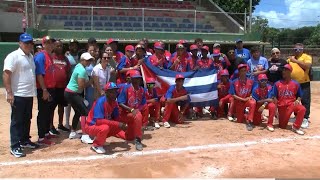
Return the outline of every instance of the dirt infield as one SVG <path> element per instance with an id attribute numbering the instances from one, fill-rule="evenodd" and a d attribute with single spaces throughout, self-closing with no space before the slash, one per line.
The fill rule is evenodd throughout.
<path id="1" fill-rule="evenodd" d="M 288 130 L 281 130 L 277 128 L 275 132 L 270 132 L 260 127 L 256 127 L 252 132 L 246 131 L 244 124 L 231 123 L 226 120 L 206 120 L 190 121 L 186 124 L 173 127 L 169 129 L 162 128 L 152 132 L 146 132 L 143 139 L 144 151 L 136 152 L 133 144 L 114 138 L 106 139 L 111 144 L 106 144 L 107 154 L 100 156 L 91 151 L 89 145 L 83 144 L 78 140 L 67 140 L 68 133 L 63 133 L 60 138 L 54 140 L 57 144 L 53 146 L 27 152 L 27 157 L 18 159 L 9 154 L 9 136 L 10 114 L 9 105 L 5 102 L 4 90 L 1 88 L 0 101 L 1 107 L 0 136 L 2 140 L 0 147 L 0 177 L 49 178 L 109 177 L 114 178 L 120 177 L 125 178 L 129 177 L 168 178 L 174 177 L 189 178 L 195 177 L 199 178 L 240 177 L 260 177 L 267 178 L 271 177 L 284 178 L 311 178 L 320 177 L 320 125 L 318 116 L 320 115 L 320 82 L 312 82 L 312 91 L 311 123 L 304 136 L 299 136 Z M 37 107 L 35 98 L 31 132 L 33 142 L 37 140 L 37 132 L 36 123 Z M 57 116 L 54 123 L 57 124 Z"/>

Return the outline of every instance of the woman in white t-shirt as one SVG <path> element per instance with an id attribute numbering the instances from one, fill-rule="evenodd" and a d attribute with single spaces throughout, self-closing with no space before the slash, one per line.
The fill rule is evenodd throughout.
<path id="1" fill-rule="evenodd" d="M 101 60 L 101 62 L 94 67 L 92 73 L 93 82 L 94 88 L 94 98 L 95 100 L 100 97 L 104 95 L 104 86 L 105 86 L 108 81 L 109 83 L 110 76 L 112 69 L 112 68 L 109 64 L 108 58 L 109 59 L 110 59 L 109 54 L 105 52 L 106 53 L 103 53 Z"/>

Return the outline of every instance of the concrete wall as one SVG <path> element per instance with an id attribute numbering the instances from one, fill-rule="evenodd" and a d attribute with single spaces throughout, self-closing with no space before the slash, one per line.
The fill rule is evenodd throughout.
<path id="1" fill-rule="evenodd" d="M 21 13 L 5 12 L 4 13 L 1 9 L 0 12 L 0 32 L 22 32 L 22 17 L 23 17 Z"/>

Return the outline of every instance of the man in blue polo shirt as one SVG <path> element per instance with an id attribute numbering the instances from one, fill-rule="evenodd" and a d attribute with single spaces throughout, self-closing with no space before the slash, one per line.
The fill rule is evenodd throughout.
<path id="1" fill-rule="evenodd" d="M 236 47 L 235 51 L 236 57 L 242 58 L 241 59 L 245 62 L 247 62 L 250 58 L 250 51 L 248 49 L 244 48 L 243 47 L 243 41 L 241 39 L 237 39 L 236 42 Z"/>
<path id="2" fill-rule="evenodd" d="M 250 49 L 251 57 L 247 62 L 249 69 L 250 78 L 256 81 L 258 80 L 257 78 L 259 74 L 266 74 L 268 69 L 269 69 L 268 60 L 264 57 L 262 57 L 260 51 L 259 47 L 255 46 Z"/>

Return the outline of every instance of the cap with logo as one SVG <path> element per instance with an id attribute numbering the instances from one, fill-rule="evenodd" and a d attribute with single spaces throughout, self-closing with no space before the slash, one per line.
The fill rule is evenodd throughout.
<path id="1" fill-rule="evenodd" d="M 258 78 L 259 81 L 264 80 L 268 80 L 267 75 L 265 74 L 260 74 L 259 73 Z"/>
<path id="2" fill-rule="evenodd" d="M 159 42 L 155 42 L 154 44 L 154 48 L 157 49 L 164 50 L 163 45 Z"/>
<path id="3" fill-rule="evenodd" d="M 176 45 L 176 49 L 184 49 L 186 47 L 184 45 L 179 43 L 179 44 Z"/>
<path id="4" fill-rule="evenodd" d="M 292 71 L 293 70 L 291 65 L 290 64 L 286 64 L 284 67 L 284 68 L 289 70 L 291 73 Z"/>
<path id="5" fill-rule="evenodd" d="M 113 39 L 114 38 L 110 38 L 106 43 L 106 44 L 110 45 L 108 44 L 114 43 L 118 43 L 118 41 Z"/>
<path id="6" fill-rule="evenodd" d="M 33 41 L 33 38 L 30 34 L 24 33 L 20 35 L 19 40 L 19 41 L 24 42 L 28 42 Z"/>
<path id="7" fill-rule="evenodd" d="M 131 74 L 130 72 L 130 77 L 133 78 L 141 78 L 142 77 L 140 72 L 136 70 L 132 70 Z"/>
<path id="8" fill-rule="evenodd" d="M 87 61 L 95 58 L 89 54 L 91 53 L 86 52 L 82 54 L 80 58 L 82 60 L 86 60 Z"/>
<path id="9" fill-rule="evenodd" d="M 178 79 L 185 79 L 185 77 L 181 74 L 177 74 L 175 77 L 176 81 Z"/>
<path id="10" fill-rule="evenodd" d="M 104 89 L 105 91 L 113 89 L 119 89 L 119 87 L 117 87 L 117 85 L 113 82 L 109 82 L 105 85 Z"/>
<path id="11" fill-rule="evenodd" d="M 129 51 L 134 52 L 135 50 L 133 46 L 132 45 L 128 45 L 125 47 L 125 51 Z"/>
<path id="12" fill-rule="evenodd" d="M 55 39 L 49 36 L 44 36 L 42 39 L 42 44 L 44 44 L 49 41 L 53 42 L 57 41 Z"/>

